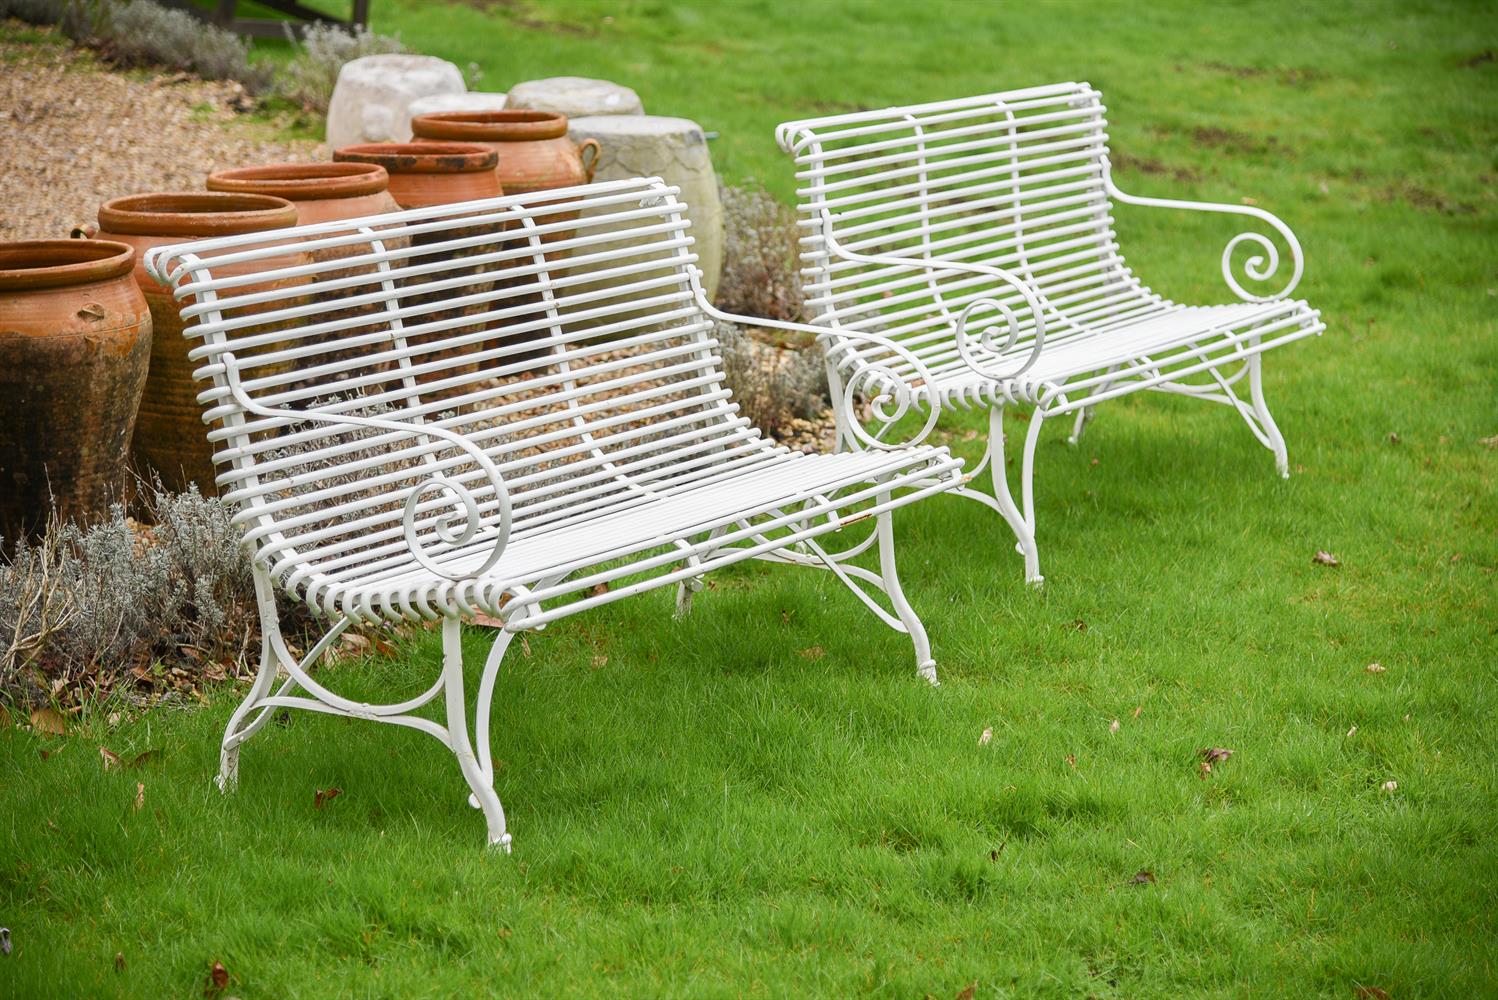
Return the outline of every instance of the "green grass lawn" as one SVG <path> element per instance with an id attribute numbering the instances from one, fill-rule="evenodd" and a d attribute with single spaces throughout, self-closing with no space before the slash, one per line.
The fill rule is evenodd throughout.
<path id="1" fill-rule="evenodd" d="M 753 175 L 787 198 L 793 184 L 771 132 L 782 118 L 1071 79 L 1089 79 L 1108 99 L 1121 186 L 1137 193 L 1234 201 L 1247 195 L 1293 225 L 1308 254 L 1302 294 L 1324 312 L 1329 332 L 1268 357 L 1268 392 L 1296 472 L 1287 482 L 1231 412 L 1171 397 L 1133 398 L 1104 407 L 1077 450 L 1058 425 L 1042 442 L 1037 486 L 1044 590 L 1027 590 L 1006 526 L 978 504 L 938 497 L 896 515 L 907 592 L 929 627 L 944 684 L 933 691 L 914 677 L 909 647 L 824 574 L 760 565 L 720 574 L 687 620 L 671 621 L 668 590 L 565 620 L 513 650 L 497 690 L 495 752 L 516 851 L 489 854 L 454 761 L 433 739 L 364 723 L 298 715 L 245 747 L 238 796 L 222 798 L 209 783 L 235 691 L 220 690 L 205 711 L 158 710 L 108 727 L 103 710 L 65 739 L 0 730 L 0 918 L 15 946 L 0 962 L 0 996 L 197 996 L 215 959 L 238 997 L 533 995 L 931 995 L 1112 997 L 1263 996 L 1355 998 L 1498 995 L 1498 448 L 1481 441 L 1498 434 L 1497 15 L 1481 4 L 1038 5 L 877 3 L 435 5 L 379 0 L 373 25 L 421 50 L 484 66 L 486 87 L 560 73 L 609 77 L 634 85 L 653 113 L 688 115 L 720 133 L 713 155 L 730 180 Z M 1118 226 L 1132 265 L 1160 291 L 1185 300 L 1219 300 L 1218 258 L 1232 222 L 1120 207 Z M 388 701 L 427 686 L 437 661 L 435 634 L 388 658 L 337 665 L 322 678 L 356 697 Z M 942 424 L 954 450 L 976 461 L 978 413 Z M 141 768 L 102 770 L 99 745 L 125 756 L 161 751 Z M 1203 779 L 1199 748 L 1235 751 Z M 1337 554 L 1339 569 L 1312 564 L 1318 548 Z M 343 790 L 318 810 L 315 791 Z"/>

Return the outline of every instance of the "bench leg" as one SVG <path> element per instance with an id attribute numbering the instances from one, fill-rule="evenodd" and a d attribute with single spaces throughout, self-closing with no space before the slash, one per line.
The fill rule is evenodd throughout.
<path id="1" fill-rule="evenodd" d="M 443 649 L 443 687 L 446 701 L 448 743 L 471 790 L 470 802 L 482 810 L 487 824 L 489 845 L 510 852 L 511 836 L 507 833 L 504 811 L 493 784 L 492 761 L 488 744 L 489 701 L 493 690 L 494 678 L 513 633 L 501 631 L 489 656 L 480 685 L 475 727 L 483 750 L 477 753 L 469 737 L 461 639 L 461 622 L 455 618 L 444 618 L 442 627 Z"/>
<path id="2" fill-rule="evenodd" d="M 934 686 L 938 685 L 935 661 L 931 656 L 930 643 L 924 627 L 906 599 L 898 577 L 893 533 L 892 512 L 886 511 L 877 516 L 877 531 L 883 589 L 915 647 L 918 674 Z M 881 496 L 880 501 L 884 502 L 888 497 Z"/>
<path id="3" fill-rule="evenodd" d="M 1039 570 L 1038 547 L 1035 538 L 1035 521 L 1033 487 L 1034 454 L 1044 417 L 1040 408 L 1032 411 L 1021 466 L 1021 506 L 1016 504 L 1009 487 L 1002 406 L 995 406 L 990 411 L 989 447 L 991 454 L 991 475 L 995 494 L 1000 510 L 1017 538 L 1016 550 L 1024 556 L 1026 582 L 1033 586 L 1041 585 L 1044 579 Z"/>
<path id="4" fill-rule="evenodd" d="M 1282 435 L 1271 415 L 1264 397 L 1262 383 L 1262 354 L 1255 354 L 1248 361 L 1251 399 L 1254 413 L 1272 451 L 1275 457 L 1277 471 L 1282 478 L 1289 478 L 1289 465 L 1286 445 Z"/>

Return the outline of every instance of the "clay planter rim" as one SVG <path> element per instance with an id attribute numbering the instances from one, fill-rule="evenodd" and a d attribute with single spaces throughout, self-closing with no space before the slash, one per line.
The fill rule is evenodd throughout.
<path id="1" fill-rule="evenodd" d="M 420 143 L 368 143 L 342 147 L 333 154 L 336 162 L 378 163 L 391 173 L 447 174 L 480 172 L 494 169 L 498 162 L 498 154 L 489 148 L 471 143 L 447 142 L 424 142 Z"/>
<path id="2" fill-rule="evenodd" d="M 122 242 L 88 239 L 0 241 L 0 291 L 23 291 L 74 286 L 127 276 L 133 269 L 135 254 L 134 248 Z"/>
<path id="3" fill-rule="evenodd" d="M 236 235 L 296 226 L 298 217 L 296 207 L 286 199 L 269 195 L 221 192 L 165 192 L 119 197 L 105 202 L 98 211 L 99 228 L 111 234 L 197 238 Z"/>
<path id="4" fill-rule="evenodd" d="M 412 131 L 418 140 L 453 140 L 479 142 L 523 142 L 547 140 L 567 137 L 568 119 L 560 113 L 546 111 L 513 109 L 493 111 L 461 111 L 439 112 L 416 116 L 411 122 Z"/>
<path id="5" fill-rule="evenodd" d="M 362 197 L 378 194 L 388 189 L 389 175 L 383 166 L 375 163 L 351 162 L 328 163 L 281 163 L 235 168 L 217 171 L 208 176 L 205 187 L 211 191 L 273 195 L 292 201 L 326 200 Z"/>

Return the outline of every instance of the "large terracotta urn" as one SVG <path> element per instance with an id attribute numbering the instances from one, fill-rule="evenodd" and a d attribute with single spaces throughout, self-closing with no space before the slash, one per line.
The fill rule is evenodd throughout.
<path id="1" fill-rule="evenodd" d="M 0 537 L 9 552 L 18 538 L 38 535 L 54 506 L 61 519 L 86 523 L 105 513 L 111 501 L 124 499 L 128 450 L 150 358 L 152 327 L 148 305 L 131 275 L 136 253 L 125 243 L 97 240 L 41 240 L 0 243 Z"/>
<path id="2" fill-rule="evenodd" d="M 403 210 L 495 198 L 505 193 L 495 169 L 499 156 L 483 145 L 455 142 L 414 142 L 410 143 L 375 143 L 346 146 L 334 152 L 336 162 L 371 163 L 383 166 L 390 176 L 390 193 Z M 477 342 L 463 347 L 420 352 L 411 359 L 413 364 L 434 366 L 415 375 L 428 399 L 462 394 L 467 377 L 481 366 L 460 364 L 457 359 L 485 349 L 488 345 Z M 444 309 L 434 308 L 404 320 L 406 342 L 419 348 L 432 343 L 485 332 L 486 325 L 453 326 L 451 321 L 500 308 L 491 301 Z M 460 277 L 467 280 L 459 289 L 439 292 L 402 294 L 402 307 L 431 307 L 457 295 L 483 294 L 504 287 L 503 270 L 492 265 L 468 267 L 448 267 L 438 273 L 410 278 L 406 285 Z M 481 223 L 413 237 L 414 247 L 433 246 L 468 237 L 498 234 L 506 228 L 504 224 Z M 495 246 L 482 244 L 456 249 L 443 247 L 410 258 L 414 265 L 451 261 L 494 252 Z M 431 331 L 412 330 L 424 324 L 442 327 Z"/>
<path id="3" fill-rule="evenodd" d="M 390 178 L 384 167 L 376 163 L 337 162 L 333 163 L 282 163 L 243 167 L 217 171 L 208 176 L 206 186 L 210 191 L 277 196 L 292 202 L 296 209 L 298 225 L 322 223 L 392 212 L 400 207 L 389 191 Z"/>
<path id="4" fill-rule="evenodd" d="M 217 495 L 212 453 L 197 396 L 203 387 L 192 378 L 197 363 L 188 359 L 188 351 L 197 343 L 184 337 L 178 302 L 144 270 L 142 257 L 149 248 L 210 238 L 273 231 L 296 225 L 298 213 L 292 203 L 282 198 L 257 194 L 181 192 L 134 195 L 109 200 L 99 209 L 97 236 L 131 245 L 136 250 L 134 276 L 150 308 L 154 332 L 149 373 L 138 414 L 131 455 L 139 472 L 158 474 L 167 488 L 180 492 L 194 482 L 205 495 Z M 214 269 L 216 276 L 251 274 L 295 264 L 296 254 Z M 270 284 L 246 286 L 240 293 L 256 291 Z M 265 308 L 285 307 L 281 301 Z"/>

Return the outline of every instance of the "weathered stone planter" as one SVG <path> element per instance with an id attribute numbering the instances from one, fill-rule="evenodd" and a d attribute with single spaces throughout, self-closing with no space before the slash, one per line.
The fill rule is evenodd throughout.
<path id="1" fill-rule="evenodd" d="M 194 482 L 206 496 L 217 493 L 211 448 L 207 441 L 192 373 L 196 365 L 187 355 L 193 344 L 185 338 L 177 300 L 145 272 L 142 261 L 144 252 L 153 247 L 212 237 L 271 231 L 296 225 L 297 209 L 287 200 L 266 195 L 192 192 L 136 195 L 113 199 L 99 208 L 97 236 L 130 245 L 135 251 L 134 277 L 150 308 L 153 327 L 150 368 L 136 423 L 132 453 L 138 472 L 156 472 L 168 488 L 179 492 Z M 238 273 L 249 274 L 295 264 L 289 256 L 243 266 Z"/>
<path id="2" fill-rule="evenodd" d="M 54 506 L 60 517 L 86 523 L 102 515 L 111 501 L 124 497 L 129 443 L 150 360 L 152 328 L 147 302 L 131 276 L 135 255 L 131 247 L 119 242 L 78 239 L 0 243 L 0 537 L 7 552 L 18 538 L 38 534 Z"/>
<path id="3" fill-rule="evenodd" d="M 594 177 L 599 181 L 655 176 L 681 188 L 681 200 L 686 203 L 705 289 L 710 298 L 715 294 L 722 268 L 723 250 L 723 220 L 716 179 L 703 130 L 694 122 L 681 118 L 641 115 L 609 115 L 570 119 L 569 135 L 577 143 L 594 139 L 602 146 Z"/>
<path id="4" fill-rule="evenodd" d="M 352 60 L 341 68 L 328 109 L 326 139 L 329 146 L 336 149 L 349 144 L 377 142 L 404 142 L 410 139 L 410 104 L 419 98 L 442 94 L 461 94 L 467 90 L 461 71 L 451 63 L 435 57 L 411 54 L 379 54 Z"/>
<path id="5" fill-rule="evenodd" d="M 643 115 L 644 107 L 635 90 L 606 80 L 578 77 L 554 77 L 523 82 L 512 86 L 507 95 L 506 108 L 551 111 L 573 118 L 604 115 Z"/>

